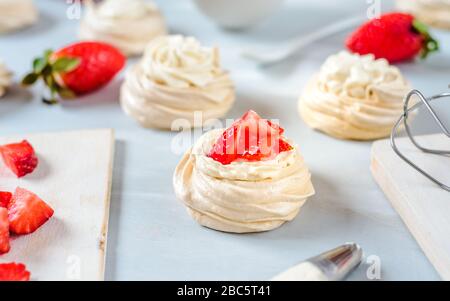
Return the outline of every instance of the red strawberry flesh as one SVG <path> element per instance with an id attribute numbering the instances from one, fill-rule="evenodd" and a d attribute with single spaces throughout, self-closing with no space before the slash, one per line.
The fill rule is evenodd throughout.
<path id="1" fill-rule="evenodd" d="M 10 232 L 16 234 L 25 234 L 32 233 L 45 223 L 54 213 L 53 209 L 35 194 L 23 188 L 17 187 L 8 206 L 8 215 L 10 226 Z"/>
<path id="2" fill-rule="evenodd" d="M 4 263 L 0 264 L 0 281 L 29 281 L 30 279 L 30 272 L 26 270 L 26 266 L 24 264 L 18 263 Z"/>
<path id="3" fill-rule="evenodd" d="M 10 240 L 9 228 L 8 213 L 7 209 L 5 208 L 0 207 L 0 254 L 4 254 L 10 251 L 10 244 L 9 240 Z"/>
<path id="4" fill-rule="evenodd" d="M 79 42 L 63 48 L 53 53 L 51 60 L 55 60 L 62 57 L 77 58 L 81 59 L 79 66 L 74 70 L 67 73 L 61 73 L 59 77 L 63 80 L 61 84 L 79 95 L 91 92 L 103 86 L 107 83 L 124 67 L 126 60 L 125 56 L 118 50 L 109 44 L 97 42 Z"/>
<path id="5" fill-rule="evenodd" d="M 38 159 L 32 146 L 27 140 L 23 140 L 22 142 L 18 143 L 14 143 L 0 146 L 0 153 L 7 167 L 15 174 L 19 177 L 22 177 L 34 171 L 38 164 Z"/>
<path id="6" fill-rule="evenodd" d="M 281 152 L 292 150 L 292 146 L 281 136 L 284 131 L 280 126 L 260 117 L 256 112 L 250 110 L 246 113 L 240 119 L 233 123 L 231 127 L 225 130 L 212 147 L 207 155 L 214 160 L 226 165 L 238 160 L 249 161 L 258 161 L 272 159 Z"/>
<path id="7" fill-rule="evenodd" d="M 8 205 L 12 197 L 12 193 L 8 192 L 6 192 L 0 191 L 0 207 L 7 208 Z"/>

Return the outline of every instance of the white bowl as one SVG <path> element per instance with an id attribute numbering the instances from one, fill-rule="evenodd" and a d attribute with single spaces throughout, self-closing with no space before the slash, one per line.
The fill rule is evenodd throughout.
<path id="1" fill-rule="evenodd" d="M 258 23 L 278 9 L 284 0 L 194 0 L 200 10 L 207 16 L 220 26 L 227 29 L 242 29 L 250 27 Z"/>

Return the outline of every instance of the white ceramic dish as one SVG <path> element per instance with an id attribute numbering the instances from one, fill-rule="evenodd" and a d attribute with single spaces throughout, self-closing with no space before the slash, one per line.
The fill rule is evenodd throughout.
<path id="1" fill-rule="evenodd" d="M 244 0 L 246 1 L 238 0 L 194 0 L 200 10 L 207 16 L 220 26 L 227 29 L 238 30 L 247 28 L 255 25 L 270 15 L 280 7 L 284 0 Z"/>

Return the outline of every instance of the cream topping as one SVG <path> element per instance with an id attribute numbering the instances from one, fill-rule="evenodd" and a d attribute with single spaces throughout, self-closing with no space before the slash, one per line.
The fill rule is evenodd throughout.
<path id="1" fill-rule="evenodd" d="M 329 281 L 328 277 L 325 275 L 323 271 L 314 264 L 310 262 L 306 261 L 294 266 L 272 278 L 271 281 Z"/>
<path id="2" fill-rule="evenodd" d="M 291 151 L 280 153 L 274 160 L 253 162 L 233 162 L 226 166 L 208 157 L 207 153 L 224 129 L 217 129 L 204 134 L 196 143 L 192 149 L 187 152 L 177 167 L 174 176 L 174 187 L 177 197 L 184 202 L 193 218 L 202 225 L 221 231 L 242 233 L 247 232 L 255 232 L 271 230 L 294 218 L 308 197 L 314 195 L 314 189 L 310 180 L 311 176 L 296 146 Z"/>
<path id="3" fill-rule="evenodd" d="M 115 46 L 128 55 L 134 55 L 142 53 L 149 42 L 156 37 L 166 34 L 167 30 L 163 18 L 156 5 L 152 2 L 140 0 L 106 0 L 96 5 L 91 1 L 87 1 L 86 6 L 86 13 L 81 23 L 80 32 L 81 39 L 94 39 L 107 42 Z"/>
<path id="4" fill-rule="evenodd" d="M 228 74 L 221 69 L 218 48 L 202 47 L 197 40 L 191 37 L 173 36 L 164 36 L 156 39 L 149 44 L 140 63 L 133 67 L 127 74 L 125 82 L 122 88 L 121 99 L 122 106 L 127 113 L 136 119 L 144 126 L 170 129 L 173 121 L 180 118 L 186 119 L 192 124 L 194 120 L 194 112 L 199 111 L 203 113 L 203 120 L 222 117 L 230 108 L 234 101 L 235 97 L 233 84 Z"/>
<path id="5" fill-rule="evenodd" d="M 312 79 L 306 88 L 299 102 L 300 111 L 303 118 L 311 127 L 319 129 L 331 135 L 341 138 L 367 140 L 383 137 L 388 135 L 397 118 L 401 115 L 403 108 L 403 98 L 409 92 L 410 88 L 397 67 L 389 65 L 387 61 L 383 59 L 376 60 L 371 54 L 362 56 L 345 52 L 341 52 L 335 55 L 330 56 L 322 66 L 317 76 Z"/>
<path id="6" fill-rule="evenodd" d="M 4 33 L 11 32 L 18 29 L 28 26 L 35 23 L 38 18 L 38 11 L 34 5 L 32 0 L 0 0 L 0 33 Z"/>
<path id="7" fill-rule="evenodd" d="M 217 85 L 221 83 L 225 86 L 229 86 L 229 80 L 220 67 L 220 58 L 218 48 L 203 47 L 194 37 L 185 37 L 178 35 L 173 36 L 168 36 L 157 39 L 148 46 L 145 56 L 143 66 L 146 74 L 155 82 L 168 86 L 176 88 L 187 88 L 192 87 L 205 88 L 211 85 Z"/>

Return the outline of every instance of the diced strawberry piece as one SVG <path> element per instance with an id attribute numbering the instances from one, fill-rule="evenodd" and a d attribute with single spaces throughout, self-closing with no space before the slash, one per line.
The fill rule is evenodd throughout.
<path id="1" fill-rule="evenodd" d="M 0 264 L 0 281 L 29 281 L 30 279 L 30 272 L 26 270 L 26 266 L 24 264 L 18 263 L 2 263 L 4 264 Z"/>
<path id="2" fill-rule="evenodd" d="M 225 165 L 229 164 L 237 160 L 254 161 L 259 161 L 273 158 L 282 151 L 288 151 L 293 148 L 281 137 L 284 130 L 280 126 L 260 117 L 256 112 L 250 110 L 246 113 L 221 135 L 208 154 L 209 157 Z"/>
<path id="3" fill-rule="evenodd" d="M 9 252 L 10 248 L 10 241 L 9 243 L 10 238 L 9 233 L 9 229 L 8 212 L 6 208 L 0 208 L 0 254 L 3 254 Z"/>
<path id="4" fill-rule="evenodd" d="M 289 143 L 282 139 L 280 139 L 279 142 L 279 151 L 280 153 L 283 152 L 292 150 L 293 148 Z"/>
<path id="5" fill-rule="evenodd" d="M 282 135 L 284 133 L 284 129 L 279 126 L 279 125 L 274 123 L 269 120 L 266 120 L 268 125 L 274 129 L 277 130 L 280 135 Z"/>
<path id="6" fill-rule="evenodd" d="M 24 140 L 19 143 L 14 143 L 0 146 L 0 153 L 5 163 L 18 177 L 22 177 L 34 171 L 38 164 L 38 159 L 32 146 L 28 141 Z"/>
<path id="7" fill-rule="evenodd" d="M 217 161 L 225 165 L 230 163 L 236 160 L 236 154 L 234 142 L 234 138 L 236 135 L 237 129 L 232 126 L 223 132 L 221 136 L 213 146 L 208 154 L 208 156 Z"/>
<path id="8" fill-rule="evenodd" d="M 12 193 L 8 192 L 6 192 L 0 191 L 0 207 L 6 208 L 8 205 L 12 197 Z"/>
<path id="9" fill-rule="evenodd" d="M 42 225 L 53 215 L 54 211 L 53 209 L 35 194 L 23 188 L 17 187 L 8 206 L 9 222 L 10 224 L 9 228 L 11 233 L 20 234 L 25 234 L 32 233 Z"/>

